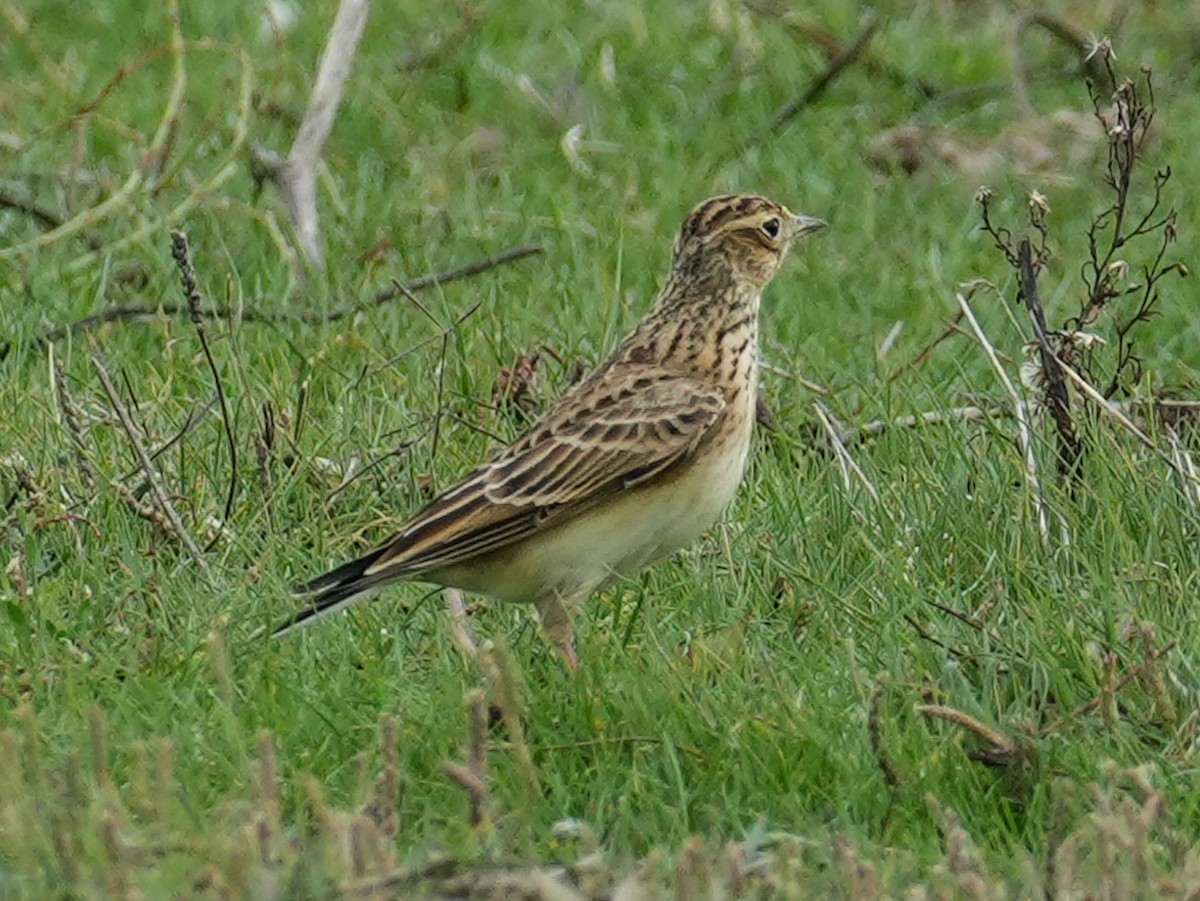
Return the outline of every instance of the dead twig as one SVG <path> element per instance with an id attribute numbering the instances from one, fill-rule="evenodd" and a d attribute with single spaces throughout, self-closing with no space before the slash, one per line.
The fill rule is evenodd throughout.
<path id="1" fill-rule="evenodd" d="M 81 412 L 71 396 L 64 371 L 61 364 L 54 354 L 51 347 L 50 359 L 56 398 L 62 420 L 71 436 L 72 447 L 81 479 L 85 487 L 90 490 L 94 488 L 97 480 L 96 470 L 89 457 L 81 422 Z"/>
<path id="2" fill-rule="evenodd" d="M 97 348 L 93 345 L 92 364 L 108 398 L 141 463 L 142 469 L 148 481 L 160 511 L 164 514 L 174 535 L 184 546 L 204 576 L 210 579 L 211 573 L 201 550 L 189 532 L 166 491 L 162 477 L 146 449 L 130 416 L 110 376 Z"/>
<path id="3" fill-rule="evenodd" d="M 324 265 L 316 205 L 316 189 L 317 171 L 323 147 L 330 134 L 343 89 L 368 17 L 371 0 L 342 0 L 330 31 L 307 110 L 286 161 L 264 149 L 256 148 L 256 158 L 263 171 L 278 185 L 295 230 L 298 246 L 309 263 L 319 269 Z"/>
<path id="4" fill-rule="evenodd" d="M 15 186 L 7 183 L 0 185 L 0 208 L 5 208 L 26 214 L 37 221 L 44 230 L 52 231 L 62 227 L 63 219 L 53 212 L 42 206 Z M 88 231 L 81 231 L 78 236 L 94 251 L 101 250 L 102 241 L 94 234 Z"/>
<path id="5" fill-rule="evenodd" d="M 832 33 L 824 28 L 803 19 L 793 9 L 760 0 L 743 0 L 743 5 L 757 15 L 781 22 L 785 27 L 818 46 L 830 62 L 836 59 L 845 52 L 845 45 Z M 880 59 L 876 55 L 863 53 L 861 66 L 868 75 L 885 78 L 897 86 L 914 90 L 928 101 L 942 95 L 942 89 L 924 78 L 910 76 L 899 67 Z"/>
<path id="6" fill-rule="evenodd" d="M 871 700 L 868 719 L 868 738 L 878 766 L 888 786 L 895 787 L 900 785 L 900 777 L 883 741 L 882 722 L 887 685 L 881 674 L 878 679 Z"/>
<path id="7" fill-rule="evenodd" d="M 406 297 L 440 330 L 442 347 L 437 367 L 437 384 L 435 394 L 435 409 L 432 422 L 432 436 L 430 448 L 430 461 L 436 461 L 437 451 L 441 433 L 441 421 L 443 413 L 445 372 L 449 346 L 449 340 L 456 326 L 444 326 L 420 300 L 414 293 L 398 281 L 393 280 L 393 286 Z"/>
<path id="8" fill-rule="evenodd" d="M 1108 688 L 1102 691 L 1100 695 L 1078 707 L 1069 715 L 1043 728 L 1039 734 L 1041 738 L 1046 738 L 1058 730 L 1070 720 L 1089 714 L 1099 709 L 1108 701 L 1114 699 L 1116 694 L 1134 681 L 1145 679 L 1149 672 L 1147 668 L 1152 666 L 1177 647 L 1178 641 L 1172 641 L 1162 647 L 1148 652 L 1146 660 Z"/>
<path id="9" fill-rule="evenodd" d="M 1185 485 L 1195 485 L 1200 484 L 1195 473 L 1177 464 L 1173 456 L 1164 450 L 1124 415 L 1120 408 L 1107 399 L 1095 388 L 1069 366 L 1060 362 L 1062 370 L 1081 391 L 1086 397 L 1095 403 L 1107 414 L 1113 418 L 1146 447 L 1154 452 L 1184 480 Z"/>
<path id="10" fill-rule="evenodd" d="M 889 383 L 894 381 L 913 369 L 918 367 L 927 361 L 937 347 L 955 334 L 960 334 L 962 330 L 959 326 L 963 317 L 961 309 L 942 333 L 936 338 L 930 342 L 911 360 L 892 373 L 888 379 Z"/>
<path id="11" fill-rule="evenodd" d="M 942 411 L 935 410 L 903 415 L 890 420 L 874 420 L 859 426 L 848 426 L 838 431 L 839 438 L 847 447 L 879 437 L 889 431 L 968 422 L 985 421 L 991 418 L 1013 416 L 1012 411 L 999 401 L 992 402 L 985 398 L 977 398 L 977 403 Z M 1145 445 L 1144 432 L 1150 427 L 1147 423 L 1156 423 L 1158 427 L 1175 435 L 1200 426 L 1200 400 L 1157 398 L 1149 400 L 1118 402 L 1105 400 L 1104 410 L 1121 422 Z M 1060 359 L 1064 374 L 1073 382 L 1083 378 Z M 1090 391 L 1083 389 L 1098 405 L 1103 396 L 1096 398 L 1092 392 L 1099 393 L 1093 386 Z"/>
<path id="12" fill-rule="evenodd" d="M 946 652 L 959 661 L 969 661 L 973 659 L 972 655 L 957 649 L 939 639 L 922 626 L 920 622 L 908 614 L 904 614 L 903 618 L 916 633 L 919 637 Z"/>
<path id="13" fill-rule="evenodd" d="M 1184 475 L 1183 492 L 1185 500 L 1193 510 L 1200 510 L 1200 475 L 1189 451 L 1181 442 L 1178 435 L 1174 429 L 1166 428 L 1165 433 L 1173 462 L 1177 471 Z"/>
<path id="14" fill-rule="evenodd" d="M 178 537 L 170 521 L 151 505 L 143 505 L 134 492 L 121 482 L 113 480 L 110 484 L 121 500 L 133 514 L 148 522 L 164 535 L 171 537 Z"/>
<path id="15" fill-rule="evenodd" d="M 156 237 L 172 224 L 182 221 L 188 213 L 216 191 L 222 185 L 240 171 L 239 159 L 250 129 L 252 89 L 254 84 L 253 73 L 248 54 L 240 48 L 236 53 L 240 71 L 236 103 L 232 104 L 234 117 L 233 133 L 211 173 L 197 184 L 192 185 L 182 199 L 166 212 L 146 219 L 118 239 L 104 245 L 103 253 L 110 254 L 139 243 L 152 236 Z M 69 272 L 92 266 L 98 261 L 96 252 L 89 252 L 74 259 L 64 269 Z M 153 159 L 160 167 L 170 148 L 170 144 Z M 178 119 L 171 124 L 171 136 L 178 128 Z"/>
<path id="16" fill-rule="evenodd" d="M 369 308 L 381 306 L 401 296 L 406 296 L 426 289 L 473 276 L 499 266 L 541 253 L 544 248 L 538 244 L 516 246 L 473 261 L 457 268 L 419 277 L 382 290 L 367 302 L 352 304 L 324 315 L 310 313 L 301 318 L 307 323 L 318 323 L 336 321 Z"/>
<path id="17" fill-rule="evenodd" d="M 718 157 L 713 164 L 714 168 L 733 158 L 740 156 L 752 148 L 763 143 L 784 129 L 803 111 L 817 101 L 844 70 L 858 59 L 880 26 L 880 19 L 873 11 L 869 11 L 864 18 L 864 25 L 852 41 L 843 47 L 839 53 L 831 59 L 826 67 L 809 85 L 803 94 L 777 111 L 767 127 L 740 146 L 735 145 L 729 153 Z"/>
<path id="18" fill-rule="evenodd" d="M 968 405 L 944 411 L 927 411 L 919 414 L 903 415 L 891 420 L 875 420 L 860 426 L 844 428 L 838 432 L 838 441 L 846 447 L 876 438 L 889 431 L 924 427 L 928 425 L 953 424 L 967 422 L 985 421 L 993 416 L 1004 412 L 1000 406 L 990 409 L 975 405 Z"/>
<path id="19" fill-rule="evenodd" d="M 184 423 L 173 436 L 160 444 L 150 452 L 151 459 L 156 460 L 182 440 L 203 418 L 218 402 L 215 396 L 201 406 L 192 409 Z M 140 467 L 136 467 L 121 477 L 122 481 L 132 478 Z"/>
<path id="20" fill-rule="evenodd" d="M 334 322 L 366 310 L 381 306 L 401 296 L 403 292 L 390 286 L 366 300 L 347 305 L 326 313 L 309 311 L 299 314 L 272 314 L 259 311 L 252 305 L 236 310 L 223 305 L 203 309 L 202 314 L 206 319 L 221 320 L 236 317 L 242 322 L 265 323 L 299 322 L 312 325 Z M 152 322 L 190 312 L 186 305 L 171 303 L 117 305 L 88 316 L 75 322 L 49 330 L 33 340 L 36 347 L 110 323 L 119 322 Z M 542 252 L 542 246 L 534 244 L 514 247 L 449 270 L 427 274 L 403 283 L 405 290 L 413 293 L 473 276 L 505 264 Z M 0 344 L 0 362 L 6 357 L 11 348 L 11 343 Z"/>
<path id="21" fill-rule="evenodd" d="M 858 59 L 879 28 L 881 20 L 872 10 L 865 15 L 863 26 L 853 40 L 842 48 L 841 52 L 832 58 L 824 71 L 812 82 L 803 94 L 780 109 L 773 118 L 770 124 L 754 143 L 761 143 L 767 138 L 782 130 L 794 120 L 799 113 L 819 99 L 842 71 Z"/>

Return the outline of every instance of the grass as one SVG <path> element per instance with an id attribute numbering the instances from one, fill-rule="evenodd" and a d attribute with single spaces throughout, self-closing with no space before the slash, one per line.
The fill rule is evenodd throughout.
<path id="1" fill-rule="evenodd" d="M 935 2 L 888 5 L 868 53 L 903 78 L 852 65 L 788 127 L 739 151 L 827 65 L 824 55 L 780 19 L 733 4 L 484 5 L 459 40 L 460 11 L 404 2 L 375 9 L 328 148 L 320 201 L 328 267 L 304 292 L 275 235 L 287 222 L 271 191 L 254 185 L 247 146 L 289 147 L 334 9 L 306 10 L 276 39 L 253 5 L 188 4 L 182 20 L 187 53 L 172 57 L 168 13 L 116 1 L 79 10 L 51 1 L 6 8 L 5 182 L 67 219 L 111 196 L 135 172 L 142 182 L 85 233 L 53 241 L 30 215 L 0 208 L 0 265 L 0 483 L 3 493 L 0 599 L 0 887 L 15 898 L 127 893 L 327 897 L 347 880 L 446 857 L 461 864 L 575 858 L 554 824 L 584 820 L 605 850 L 608 884 L 639 871 L 652 888 L 732 871 L 723 843 L 741 840 L 747 861 L 771 846 L 775 890 L 868 897 L 918 881 L 931 892 L 1035 884 L 1047 858 L 1060 859 L 1078 887 L 1161 874 L 1194 887 L 1197 831 L 1198 519 L 1169 468 L 1105 422 L 1096 427 L 1078 492 L 1054 484 L 1049 426 L 1036 434 L 1044 482 L 1071 540 L 1040 541 L 1011 421 L 894 431 L 851 450 L 879 498 L 813 447 L 815 393 L 847 425 L 961 404 L 964 396 L 1004 397 L 979 345 L 958 335 L 906 370 L 954 313 L 956 284 L 987 276 L 1011 297 L 1016 283 L 978 225 L 976 168 L 930 159 L 910 176 L 867 164 L 882 131 L 908 122 L 974 151 L 1001 148 L 984 175 L 1007 222 L 1021 222 L 1029 189 L 1049 195 L 1055 260 L 1041 285 L 1052 323 L 1076 311 L 1087 221 L 1106 204 L 1101 144 L 1052 130 L 1049 111 L 1089 108 L 1065 50 L 1033 30 L 1023 41 L 1038 118 L 1022 115 L 1008 86 L 1010 14 Z M 441 770 L 466 752 L 466 697 L 489 681 L 455 651 L 439 600 L 405 587 L 284 641 L 254 635 L 290 610 L 289 585 L 365 549 L 521 423 L 490 404 L 497 373 L 543 345 L 534 400 L 544 405 L 640 318 L 664 274 L 672 231 L 694 202 L 725 189 L 760 190 L 834 226 L 797 252 L 766 298 L 764 390 L 779 427 L 762 437 L 737 505 L 701 542 L 631 584 L 596 597 L 578 619 L 583 671 L 568 677 L 522 610 L 487 607 L 471 626 L 508 649 L 539 789 L 532 793 L 503 727 L 490 731 L 488 825 L 471 827 L 466 796 Z M 1145 171 L 1170 164 L 1181 237 L 1171 258 L 1194 259 L 1197 167 L 1196 9 L 1179 1 L 1133 11 L 1116 37 L 1120 66 L 1154 65 L 1160 116 Z M 232 473 L 211 376 L 186 316 L 113 324 L 42 345 L 39 334 L 115 304 L 180 302 L 168 228 L 187 230 L 207 303 L 280 318 L 211 322 L 208 334 L 232 410 L 239 468 Z M 158 461 L 180 512 L 206 552 L 206 577 L 174 538 L 133 513 L 112 484 L 139 485 L 138 464 L 92 366 L 99 349 L 152 448 L 201 417 Z M 1143 386 L 1194 396 L 1200 353 L 1190 282 L 1166 280 L 1158 317 L 1142 330 Z M 418 276 L 531 241 L 542 254 L 422 294 L 432 320 L 403 298 L 322 327 L 298 321 Z M 999 732 L 1015 751 L 1007 767 L 981 766 L 971 731 L 919 713 L 918 704 L 947 705 Z M 96 479 L 88 485 L 49 372 L 62 365 Z M 989 337 L 1013 360 L 1022 344 L 998 299 L 975 301 Z M 853 6 L 819 0 L 804 17 L 848 41 L 862 24 Z M 363 813 L 393 770 L 399 780 L 398 835 Z M 174 82 L 185 91 L 157 158 L 150 150 Z M 1091 6 L 1056 5 L 1086 32 L 1108 28 Z M 564 133 L 585 126 L 579 161 L 563 152 Z M 258 462 L 264 415 L 275 423 L 273 451 Z M 388 721 L 396 727 L 394 766 L 379 748 Z M 219 527 L 229 480 L 236 479 L 234 516 Z M 477 302 L 480 308 L 441 342 L 441 328 Z M 912 85 L 918 77 L 944 92 L 931 102 Z M 434 873 L 420 890 L 451 892 Z M 945 92 L 993 85 L 963 100 Z"/>

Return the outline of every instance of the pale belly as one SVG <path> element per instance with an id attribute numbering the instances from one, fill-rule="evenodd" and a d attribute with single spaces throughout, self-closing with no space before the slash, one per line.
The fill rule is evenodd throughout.
<path id="1" fill-rule="evenodd" d="M 745 418 L 741 427 L 729 430 L 668 481 L 639 486 L 567 522 L 550 526 L 544 534 L 467 566 L 429 575 L 435 582 L 513 602 L 532 602 L 555 596 L 568 603 L 579 600 L 601 587 L 628 577 L 690 543 L 717 520 L 735 496 L 745 470 L 752 432 Z"/>

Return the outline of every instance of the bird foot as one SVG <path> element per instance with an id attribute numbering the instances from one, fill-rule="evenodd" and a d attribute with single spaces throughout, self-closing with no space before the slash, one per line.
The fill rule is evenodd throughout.
<path id="1" fill-rule="evenodd" d="M 567 667 L 572 674 L 577 674 L 579 664 L 578 657 L 572 642 L 570 640 L 556 644 L 563 657 Z"/>

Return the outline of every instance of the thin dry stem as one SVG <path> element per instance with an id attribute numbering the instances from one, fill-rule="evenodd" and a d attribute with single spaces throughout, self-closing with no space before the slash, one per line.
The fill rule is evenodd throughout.
<path id="1" fill-rule="evenodd" d="M 1164 450 L 1129 419 L 1116 404 L 1110 401 L 1067 364 L 1060 362 L 1061 369 L 1067 376 L 1083 393 L 1145 446 L 1155 452 L 1175 473 L 1181 477 L 1186 485 L 1194 487 L 1200 486 L 1200 478 L 1192 467 L 1190 471 L 1186 465 L 1180 465 L 1172 454 Z"/>
<path id="2" fill-rule="evenodd" d="M 65 373 L 51 346 L 51 351 L 49 356 L 56 399 L 61 418 L 71 436 L 73 450 L 80 476 L 86 488 L 94 489 L 97 479 L 96 471 L 88 455 L 81 422 L 81 412 L 71 396 Z"/>
<path id="3" fill-rule="evenodd" d="M 1041 369 L 1045 382 L 1045 400 L 1058 431 L 1058 459 L 1060 475 L 1072 480 L 1078 477 L 1082 451 L 1071 416 L 1069 395 L 1064 382 L 1060 359 L 1048 336 L 1048 328 L 1037 282 L 1037 265 L 1030 240 L 1026 237 L 1018 244 L 1017 259 L 1022 298 L 1027 308 L 1037 341 Z"/>
<path id="4" fill-rule="evenodd" d="M 529 801 L 540 795 L 540 786 L 530 750 L 525 738 L 519 705 L 519 693 L 514 665 L 506 646 L 503 642 L 495 642 L 488 645 L 479 657 L 480 664 L 491 685 L 494 698 L 501 711 L 512 748 L 518 762 Z"/>
<path id="5" fill-rule="evenodd" d="M 187 305 L 166 303 L 118 305 L 68 324 L 51 329 L 34 340 L 37 345 L 55 341 L 112 322 L 157 322 L 167 317 L 188 313 Z M 242 322 L 300 322 L 308 324 L 319 324 L 337 321 L 391 301 L 402 294 L 394 287 L 388 287 L 367 300 L 344 306 L 328 313 L 306 311 L 298 315 L 288 313 L 276 315 L 260 312 L 253 306 L 235 310 L 222 305 L 204 311 L 204 317 L 212 319 L 227 319 L 235 316 Z M 404 283 L 408 290 L 414 292 L 470 277 L 507 263 L 542 252 L 541 244 L 514 247 L 449 270 L 424 275 Z M 442 337 L 435 335 L 418 343 L 403 353 L 408 354 Z M 456 326 L 478 309 L 482 302 L 477 302 L 457 318 Z M 0 343 L 0 360 L 4 359 L 11 348 L 10 343 Z"/>
<path id="6" fill-rule="evenodd" d="M 818 417 L 830 440 L 831 446 L 842 468 L 843 477 L 847 490 L 849 490 L 851 472 L 859 480 L 874 502 L 879 503 L 881 498 L 874 486 L 849 453 L 841 439 L 839 430 L 835 427 L 827 410 L 820 401 L 814 401 L 813 405 Z"/>
<path id="7" fill-rule="evenodd" d="M 110 377 L 97 349 L 93 347 L 92 364 L 118 418 L 138 457 L 159 508 L 166 517 L 175 535 L 183 544 L 197 566 L 206 578 L 211 577 L 208 562 L 176 510 L 164 485 L 163 479 L 141 439 L 135 426 Z"/>
<path id="8" fill-rule="evenodd" d="M 464 765 L 448 762 L 442 764 L 442 771 L 467 793 L 470 804 L 470 821 L 473 828 L 480 828 L 485 822 L 488 797 L 486 766 L 486 738 L 487 716 L 486 702 L 482 691 L 474 690 L 469 693 L 466 699 L 468 711 L 468 764 Z"/>
<path id="9" fill-rule="evenodd" d="M 962 293 L 956 293 L 956 299 L 976 338 L 983 348 L 1000 380 L 1013 402 L 1018 426 L 1018 436 L 1024 459 L 1024 471 L 1026 484 L 1036 509 L 1039 530 L 1043 543 L 1049 543 L 1049 520 L 1038 477 L 1037 460 L 1034 451 L 1028 416 L 1027 404 L 1020 396 L 1000 361 L 993 346 L 975 317 L 969 302 Z"/>

